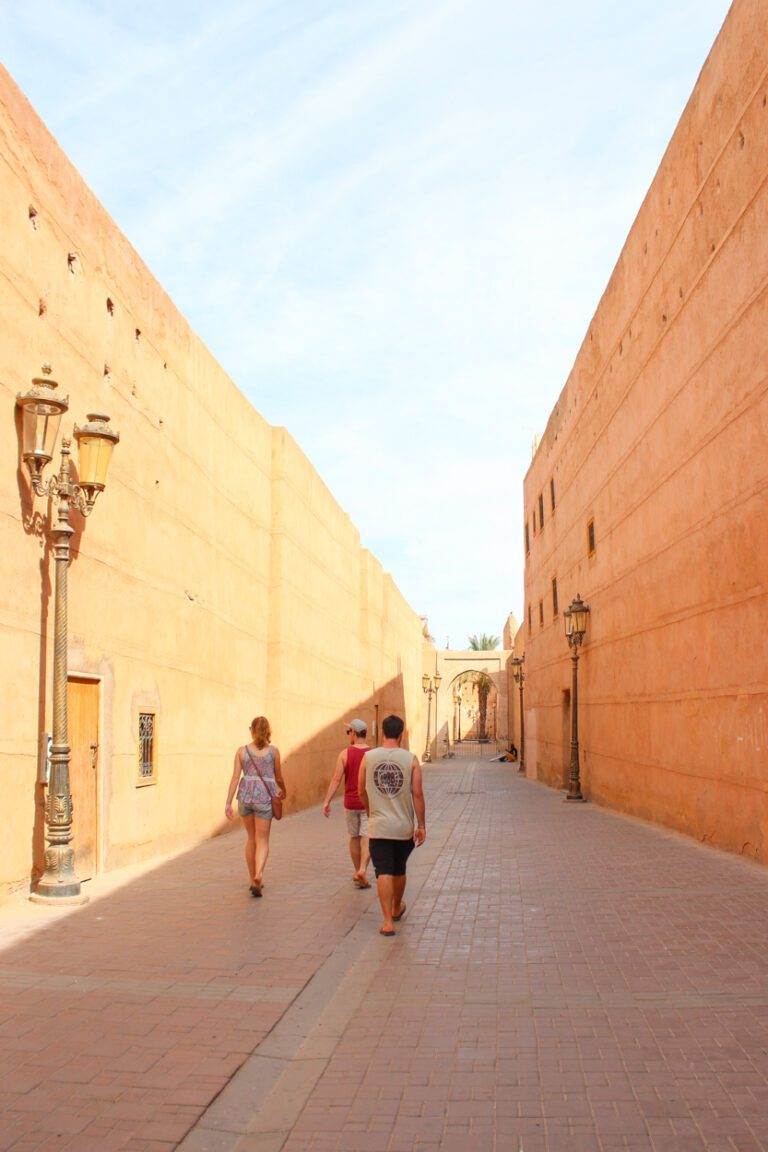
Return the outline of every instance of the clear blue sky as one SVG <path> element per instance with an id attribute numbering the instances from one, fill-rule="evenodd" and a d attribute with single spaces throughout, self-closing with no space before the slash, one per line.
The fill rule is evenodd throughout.
<path id="1" fill-rule="evenodd" d="M 207 0 L 89 3 L 79 0 L 0 0 L 0 37 L 4 62 L 82 174 L 214 354 L 266 418 L 291 430 L 416 610 L 428 614 L 437 642 L 463 646 L 470 631 L 495 631 L 522 603 L 521 492 L 534 434 L 542 430 L 659 160 L 729 6 L 721 0 L 348 0 Z"/>

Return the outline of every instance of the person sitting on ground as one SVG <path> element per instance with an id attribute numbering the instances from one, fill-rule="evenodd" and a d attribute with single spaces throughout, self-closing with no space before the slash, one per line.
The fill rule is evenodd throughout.
<path id="1" fill-rule="evenodd" d="M 322 809 L 326 817 L 330 816 L 331 802 L 343 778 L 345 782 L 344 803 L 350 855 L 353 863 L 354 871 L 352 879 L 359 889 L 368 889 L 371 885 L 367 878 L 367 869 L 370 858 L 368 845 L 367 814 L 358 793 L 359 767 L 365 753 L 369 748 L 367 740 L 367 725 L 363 720 L 355 719 L 348 722 L 345 730 L 350 744 L 338 756 L 334 773 L 329 784 Z"/>
<path id="2" fill-rule="evenodd" d="M 496 757 L 492 758 L 492 761 L 501 762 L 515 762 L 518 758 L 518 751 L 513 742 L 510 742 L 507 752 L 503 753 Z"/>
<path id="3" fill-rule="evenodd" d="M 425 808 L 421 764 L 413 753 L 400 747 L 404 726 L 403 719 L 392 714 L 383 720 L 382 728 L 384 739 L 381 747 L 365 752 L 360 765 L 358 792 L 368 814 L 369 849 L 377 880 L 377 889 L 383 916 L 380 934 L 389 937 L 395 936 L 394 922 L 401 920 L 407 911 L 403 898 L 406 885 L 406 867 L 408 858 L 413 849 L 424 843 L 426 837 Z"/>

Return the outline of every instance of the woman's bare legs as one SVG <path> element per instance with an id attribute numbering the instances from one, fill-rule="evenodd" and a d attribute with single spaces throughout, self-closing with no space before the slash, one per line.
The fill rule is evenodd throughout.
<path id="1" fill-rule="evenodd" d="M 254 876 L 256 863 L 256 837 L 254 825 L 256 819 L 252 814 L 241 817 L 246 833 L 245 858 L 251 885 L 254 881 Z"/>
<path id="2" fill-rule="evenodd" d="M 269 839 L 272 820 L 256 817 L 252 817 L 255 831 L 255 864 L 253 876 L 254 883 L 260 884 L 262 879 L 269 852 Z"/>

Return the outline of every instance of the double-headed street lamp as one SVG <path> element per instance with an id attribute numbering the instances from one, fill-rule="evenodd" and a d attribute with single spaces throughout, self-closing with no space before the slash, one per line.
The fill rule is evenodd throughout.
<path id="1" fill-rule="evenodd" d="M 437 717 L 437 695 L 442 678 L 436 667 L 433 678 L 431 678 L 428 673 L 424 673 L 422 679 L 423 692 L 428 696 L 428 718 L 425 748 L 422 761 L 427 762 L 431 761 L 430 742 L 430 734 L 431 708 L 433 696 L 435 700 L 435 726 L 436 754 L 437 752 L 437 740 L 438 736 Z"/>
<path id="2" fill-rule="evenodd" d="M 454 705 L 454 738 L 455 742 L 461 742 L 461 692 L 458 684 L 454 689 L 452 697 Z"/>
<path id="3" fill-rule="evenodd" d="M 525 673 L 524 668 L 524 656 L 520 657 L 513 657 L 511 661 L 514 679 L 518 686 L 519 692 L 520 734 L 520 743 L 518 771 L 524 774 L 526 770 L 525 763 L 524 706 L 524 700 L 523 696 L 524 690 Z"/>
<path id="4" fill-rule="evenodd" d="M 580 779 L 578 725 L 578 668 L 579 650 L 585 634 L 590 610 L 578 594 L 564 613 L 565 631 L 571 651 L 572 667 L 571 716 L 571 742 L 569 780 L 567 800 L 580 802 L 584 800 L 581 790 Z"/>
<path id="5" fill-rule="evenodd" d="M 31 899 L 41 903 L 82 903 L 81 885 L 75 873 L 72 840 L 73 807 L 70 785 L 67 710 L 67 577 L 70 558 L 70 538 L 74 531 L 70 522 L 71 503 L 85 518 L 92 511 L 98 494 L 104 489 L 110 457 L 120 435 L 108 427 L 109 417 L 96 413 L 89 414 L 87 423 L 81 428 L 74 427 L 74 436 L 78 443 L 78 482 L 72 480 L 70 456 L 71 438 L 62 438 L 60 470 L 45 483 L 42 478 L 45 467 L 51 462 L 61 417 L 69 409 L 68 398 L 55 396 L 57 382 L 45 376 L 32 380 L 32 387 L 15 400 L 22 413 L 22 456 L 30 475 L 33 490 L 39 496 L 48 498 L 57 504 L 57 521 L 51 528 L 55 566 L 54 651 L 53 682 L 53 734 L 50 758 L 50 777 L 45 807 L 46 831 L 45 870 Z"/>

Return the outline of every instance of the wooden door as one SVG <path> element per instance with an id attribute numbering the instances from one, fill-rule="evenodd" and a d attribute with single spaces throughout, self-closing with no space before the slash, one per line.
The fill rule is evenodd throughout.
<path id="1" fill-rule="evenodd" d="M 99 747 L 99 683 L 73 677 L 68 680 L 68 724 L 71 753 L 70 766 L 70 780 L 73 802 L 73 844 L 75 851 L 75 869 L 79 879 L 85 880 L 95 875 L 97 860 L 98 755 Z"/>

